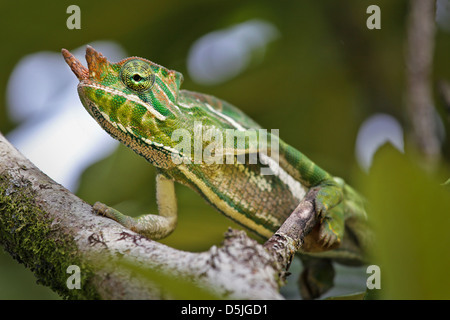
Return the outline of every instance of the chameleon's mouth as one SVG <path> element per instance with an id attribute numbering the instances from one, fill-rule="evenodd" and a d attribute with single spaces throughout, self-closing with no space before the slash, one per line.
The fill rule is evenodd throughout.
<path id="1" fill-rule="evenodd" d="M 87 80 L 91 78 L 96 78 L 100 73 L 99 71 L 104 67 L 108 60 L 99 52 L 98 52 L 90 46 L 88 44 L 86 51 L 86 55 L 85 55 L 88 67 L 83 66 L 81 62 L 77 59 L 66 49 L 62 49 L 62 54 L 66 62 L 70 67 L 73 72 L 80 81 Z"/>

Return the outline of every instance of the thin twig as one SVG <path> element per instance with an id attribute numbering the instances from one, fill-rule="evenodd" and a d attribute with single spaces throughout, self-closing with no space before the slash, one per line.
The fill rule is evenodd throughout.
<path id="1" fill-rule="evenodd" d="M 275 234 L 264 244 L 265 248 L 274 254 L 275 258 L 282 267 L 282 269 L 288 269 L 295 254 L 303 246 L 303 240 L 317 223 L 317 218 L 315 208 L 315 200 L 318 190 L 317 188 L 312 188 L 290 216 L 285 221 Z"/>

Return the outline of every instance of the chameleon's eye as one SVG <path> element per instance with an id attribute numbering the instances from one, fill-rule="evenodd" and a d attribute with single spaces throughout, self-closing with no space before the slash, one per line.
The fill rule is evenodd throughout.
<path id="1" fill-rule="evenodd" d="M 120 76 L 123 83 L 129 88 L 135 91 L 142 92 L 150 89 L 153 85 L 155 81 L 155 76 L 152 71 L 149 65 L 143 61 L 139 60 L 130 60 L 124 64 L 121 70 Z"/>

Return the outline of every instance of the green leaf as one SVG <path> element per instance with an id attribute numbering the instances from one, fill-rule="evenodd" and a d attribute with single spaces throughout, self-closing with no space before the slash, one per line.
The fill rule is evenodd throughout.
<path id="1" fill-rule="evenodd" d="M 325 298 L 325 300 L 363 300 L 366 294 L 365 292 L 356 292 L 358 293 L 347 294 L 349 295 L 333 296 Z"/>
<path id="2" fill-rule="evenodd" d="M 444 186 L 448 188 L 450 188 L 450 178 L 444 183 L 443 184 Z"/>
<path id="3" fill-rule="evenodd" d="M 449 283 L 450 257 L 449 251 L 450 235 L 450 198 L 447 189 L 442 186 L 442 176 L 437 178 L 428 173 L 410 157 L 400 153 L 393 148 L 385 146 L 377 153 L 372 170 L 366 185 L 366 194 L 369 199 L 369 216 L 376 233 L 376 248 L 374 252 L 374 264 L 379 264 L 381 271 L 381 280 L 382 298 L 393 299 L 450 299 Z"/>

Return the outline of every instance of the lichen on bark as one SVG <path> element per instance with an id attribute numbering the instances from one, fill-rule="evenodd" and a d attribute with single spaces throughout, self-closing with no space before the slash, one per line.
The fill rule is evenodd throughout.
<path id="1" fill-rule="evenodd" d="M 18 179 L 10 175 L 0 176 L 0 242 L 5 250 L 15 259 L 31 270 L 37 278 L 37 283 L 48 286 L 64 298 L 96 298 L 96 293 L 77 290 L 68 288 L 66 284 L 67 278 L 71 275 L 66 272 L 68 265 L 77 265 L 84 271 L 80 273 L 82 283 L 90 280 L 92 274 L 77 255 L 78 250 L 73 238 L 66 232 L 61 232 L 60 227 L 54 220 L 35 203 L 35 191 L 29 181 Z"/>

